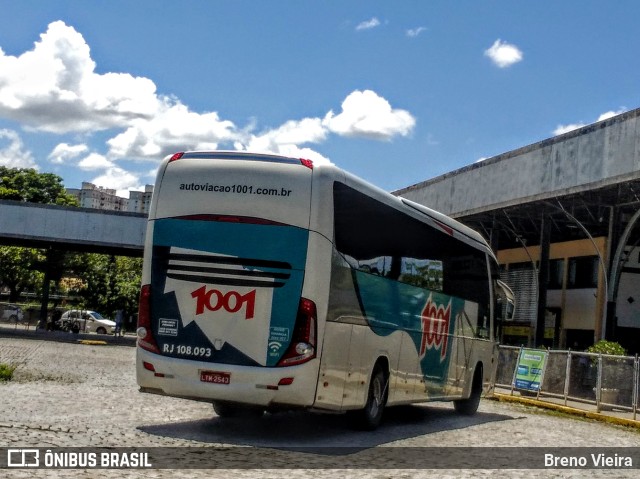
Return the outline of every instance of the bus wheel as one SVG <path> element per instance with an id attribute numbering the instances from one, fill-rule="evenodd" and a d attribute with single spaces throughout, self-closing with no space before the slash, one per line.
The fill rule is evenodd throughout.
<path id="1" fill-rule="evenodd" d="M 245 417 L 261 417 L 265 411 L 258 408 L 236 404 L 224 401 L 215 401 L 213 404 L 213 409 L 218 416 L 222 418 Z"/>
<path id="2" fill-rule="evenodd" d="M 465 415 L 472 415 L 476 413 L 480 402 L 483 384 L 483 374 L 482 367 L 480 364 L 476 369 L 474 374 L 471 393 L 469 399 L 458 400 L 454 401 L 454 409 L 459 413 Z"/>
<path id="3" fill-rule="evenodd" d="M 377 428 L 381 422 L 388 395 L 388 378 L 383 369 L 378 365 L 372 374 L 367 397 L 367 401 L 364 408 L 353 412 L 353 417 L 357 428 L 365 430 L 373 430 Z"/>

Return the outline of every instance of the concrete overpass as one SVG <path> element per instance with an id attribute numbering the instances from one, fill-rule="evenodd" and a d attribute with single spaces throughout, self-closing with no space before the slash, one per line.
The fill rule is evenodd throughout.
<path id="1" fill-rule="evenodd" d="M 117 212 L 94 209 L 35 204 L 4 200 L 0 200 L 0 244 L 74 251 L 90 252 L 126 256 L 142 256 L 146 227 L 146 215 L 137 213 Z"/>
<path id="2" fill-rule="evenodd" d="M 34 204 L 5 200 L 0 200 L 0 244 L 26 247 L 43 248 L 49 251 L 75 251 L 127 256 L 142 257 L 147 218 L 144 214 L 108 211 L 95 209 Z M 56 264 L 52 259 L 53 255 L 48 254 L 44 269 L 43 293 L 40 314 L 39 327 L 44 327 L 46 323 L 50 282 L 55 272 Z"/>

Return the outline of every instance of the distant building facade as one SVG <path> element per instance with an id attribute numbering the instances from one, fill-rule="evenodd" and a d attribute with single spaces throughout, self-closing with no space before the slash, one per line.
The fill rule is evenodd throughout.
<path id="1" fill-rule="evenodd" d="M 93 184 L 89 182 L 83 182 L 80 189 L 74 188 L 66 188 L 67 193 L 77 198 L 81 207 L 114 211 L 144 213 L 148 213 L 153 189 L 153 185 L 146 185 L 144 191 L 129 191 L 130 198 L 124 198 L 117 195 L 115 189 L 104 188 Z"/>
<path id="2" fill-rule="evenodd" d="M 139 191 L 129 191 L 130 196 L 128 200 L 127 210 L 125 211 L 132 212 L 148 214 L 149 210 L 150 204 L 154 186 L 152 185 L 145 185 L 145 189 L 143 192 Z"/>

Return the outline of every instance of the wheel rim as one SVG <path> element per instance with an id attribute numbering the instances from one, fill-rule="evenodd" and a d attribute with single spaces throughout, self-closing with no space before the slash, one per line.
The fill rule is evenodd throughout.
<path id="1" fill-rule="evenodd" d="M 370 409 L 373 416 L 377 415 L 380 408 L 382 404 L 383 398 L 382 386 L 381 381 L 379 376 L 375 376 L 373 380 L 372 387 L 372 396 L 371 407 Z"/>

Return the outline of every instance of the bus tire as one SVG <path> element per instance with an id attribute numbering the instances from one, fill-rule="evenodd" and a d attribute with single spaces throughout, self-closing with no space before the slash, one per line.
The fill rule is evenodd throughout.
<path id="1" fill-rule="evenodd" d="M 483 374 L 482 365 L 478 365 L 475 370 L 470 395 L 468 399 L 456 400 L 454 402 L 454 408 L 457 413 L 470 416 L 475 414 L 479 406 L 483 387 Z"/>
<path id="2" fill-rule="evenodd" d="M 215 401 L 213 404 L 213 408 L 216 414 L 221 418 L 250 417 L 262 417 L 264 410 L 257 408 L 224 401 Z"/>
<path id="3" fill-rule="evenodd" d="M 381 422 L 388 395 L 388 375 L 380 365 L 377 365 L 372 374 L 367 395 L 367 400 L 364 408 L 353 412 L 353 417 L 356 428 L 364 430 L 375 430 Z"/>

